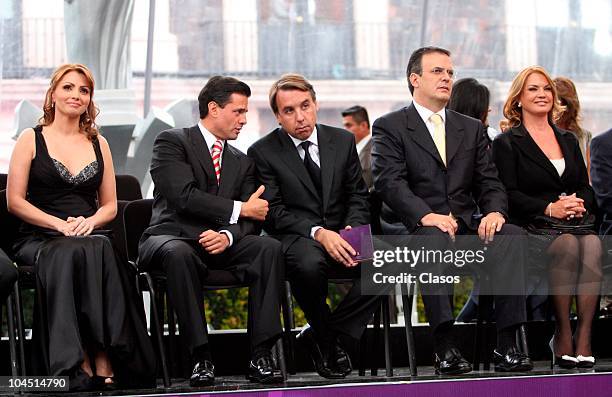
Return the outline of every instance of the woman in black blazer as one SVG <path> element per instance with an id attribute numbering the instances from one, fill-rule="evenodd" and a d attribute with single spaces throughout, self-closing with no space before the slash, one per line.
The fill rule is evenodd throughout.
<path id="1" fill-rule="evenodd" d="M 562 109 L 552 79 L 542 67 L 534 66 L 522 70 L 513 81 L 504 109 L 504 115 L 512 127 L 493 141 L 493 157 L 508 193 L 510 222 L 525 226 L 530 224 L 538 214 L 560 219 L 578 218 L 595 211 L 595 201 L 579 146 L 574 134 L 557 128 L 552 122 Z M 591 348 L 591 328 L 601 283 L 601 242 L 593 229 L 593 234 L 577 235 L 566 233 L 556 236 L 551 236 L 547 251 L 549 262 L 548 269 L 550 290 L 556 321 L 556 329 L 550 344 L 554 360 L 561 367 L 591 367 L 594 363 Z M 573 296 L 576 295 L 576 303 L 579 319 L 575 334 L 573 338 L 568 314 Z"/>

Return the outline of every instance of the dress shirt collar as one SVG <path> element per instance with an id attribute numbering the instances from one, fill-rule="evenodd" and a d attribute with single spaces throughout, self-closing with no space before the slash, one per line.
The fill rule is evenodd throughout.
<path id="1" fill-rule="evenodd" d="M 318 135 L 316 125 L 312 133 L 309 138 L 304 141 L 309 141 L 314 145 L 318 147 Z M 287 134 L 296 147 L 297 148 L 303 141 L 295 138 L 289 134 Z"/>
<path id="2" fill-rule="evenodd" d="M 425 123 L 427 126 L 431 123 L 430 119 L 431 115 L 435 113 L 439 114 L 442 118 L 444 125 L 446 120 L 445 116 L 445 108 L 444 108 L 437 112 L 433 112 L 425 107 L 419 104 L 414 100 L 413 101 L 414 106 L 418 113 Z"/>
<path id="3" fill-rule="evenodd" d="M 209 152 L 213 151 L 212 150 L 212 147 L 214 144 L 218 139 L 218 138 L 205 128 L 201 122 L 200 120 L 198 123 L 198 127 L 204 138 L 206 142 Z M 221 140 L 222 144 L 222 148 L 224 149 L 225 144 L 225 140 Z"/>
<path id="4" fill-rule="evenodd" d="M 360 142 L 356 143 L 356 145 L 357 153 L 360 154 L 361 152 L 371 139 L 373 135 L 369 134 L 363 138 Z"/>

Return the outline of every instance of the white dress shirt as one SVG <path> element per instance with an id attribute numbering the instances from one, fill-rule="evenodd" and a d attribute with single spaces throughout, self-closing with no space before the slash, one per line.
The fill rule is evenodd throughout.
<path id="1" fill-rule="evenodd" d="M 429 118 L 435 113 L 441 116 L 444 124 L 446 120 L 445 110 L 444 108 L 437 112 L 433 112 L 430 110 L 419 104 L 413 100 L 413 103 L 419 115 L 424 122 L 433 140 L 434 134 L 435 124 Z"/>
<path id="2" fill-rule="evenodd" d="M 297 139 L 290 135 L 288 135 L 296 147 L 301 159 L 304 160 L 305 156 L 305 152 L 302 146 L 300 146 L 302 142 L 308 141 L 312 143 L 309 147 L 309 153 L 311 158 L 316 164 L 316 165 L 320 167 L 320 162 L 318 140 L 318 135 L 316 127 L 315 127 L 312 133 L 309 138 L 304 141 Z"/>
<path id="3" fill-rule="evenodd" d="M 210 154 L 212 151 L 213 144 L 219 139 L 209 131 L 198 121 L 198 126 L 206 142 L 207 147 Z M 233 209 L 228 224 L 236 224 L 238 221 L 242 205 L 242 201 L 234 201 Z M 232 246 L 233 242 L 233 237 L 230 231 L 224 230 L 220 230 L 220 233 L 224 233 L 228 236 L 229 242 L 229 246 Z M 226 145 L 225 140 L 221 140 L 222 144 L 222 150 L 224 150 Z M 222 169 L 222 161 L 223 155 L 220 156 L 219 163 Z"/>
<path id="4" fill-rule="evenodd" d="M 358 155 L 360 155 L 362 151 L 365 147 L 370 141 L 373 135 L 369 134 L 362 139 L 362 140 L 357 143 L 356 142 L 356 147 Z"/>

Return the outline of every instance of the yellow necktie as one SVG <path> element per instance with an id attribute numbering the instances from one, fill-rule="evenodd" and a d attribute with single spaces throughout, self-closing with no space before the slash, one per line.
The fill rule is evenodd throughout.
<path id="1" fill-rule="evenodd" d="M 430 116 L 430 121 L 434 124 L 434 128 L 433 139 L 437 149 L 441 157 L 444 164 L 446 165 L 445 136 L 445 128 L 443 120 L 441 115 L 435 113 Z"/>

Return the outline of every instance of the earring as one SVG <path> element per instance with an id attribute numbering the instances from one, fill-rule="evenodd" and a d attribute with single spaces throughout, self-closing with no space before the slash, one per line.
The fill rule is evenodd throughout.
<path id="1" fill-rule="evenodd" d="M 519 108 L 523 106 L 522 105 L 521 102 L 518 102 L 518 106 Z"/>

